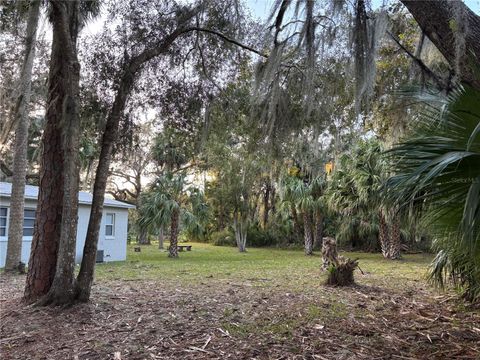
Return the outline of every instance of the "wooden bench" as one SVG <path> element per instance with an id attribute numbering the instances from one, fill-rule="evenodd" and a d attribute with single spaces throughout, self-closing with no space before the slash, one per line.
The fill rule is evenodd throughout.
<path id="1" fill-rule="evenodd" d="M 191 251 L 192 246 L 190 245 L 178 245 L 177 248 L 177 250 L 181 252 L 185 250 L 184 249 L 187 251 Z"/>

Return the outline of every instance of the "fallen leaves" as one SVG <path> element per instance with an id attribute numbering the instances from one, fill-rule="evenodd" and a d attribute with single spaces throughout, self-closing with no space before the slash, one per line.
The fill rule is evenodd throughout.
<path id="1" fill-rule="evenodd" d="M 94 287 L 93 303 L 78 305 L 68 309 L 25 307 L 19 302 L 23 281 L 8 282 L 2 278 L 0 325 L 0 357 L 4 360 L 25 359 L 132 360 L 155 359 L 372 359 L 480 359 L 480 314 L 455 307 L 456 298 L 436 297 L 428 290 L 417 291 L 410 286 L 390 288 L 366 286 L 344 288 L 318 287 L 302 292 L 277 288 L 261 278 L 250 278 L 246 284 L 218 282 L 213 278 L 206 284 L 199 283 L 180 288 L 178 284 L 159 281 L 138 281 L 131 283 L 116 280 L 103 281 Z"/>

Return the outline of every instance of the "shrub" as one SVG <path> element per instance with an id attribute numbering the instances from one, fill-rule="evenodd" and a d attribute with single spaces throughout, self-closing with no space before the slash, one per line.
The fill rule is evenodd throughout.
<path id="1" fill-rule="evenodd" d="M 236 246 L 235 237 L 233 233 L 230 230 L 226 229 L 225 230 L 214 232 L 210 235 L 210 243 L 211 243 L 215 246 Z"/>
<path id="2" fill-rule="evenodd" d="M 277 243 L 276 239 L 269 231 L 259 228 L 256 224 L 249 227 L 247 233 L 247 247 L 263 247 L 272 246 Z"/>

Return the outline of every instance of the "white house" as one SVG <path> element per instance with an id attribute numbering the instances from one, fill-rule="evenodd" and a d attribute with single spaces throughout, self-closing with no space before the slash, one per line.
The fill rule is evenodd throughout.
<path id="1" fill-rule="evenodd" d="M 133 205 L 111 199 L 105 198 L 101 227 L 99 238 L 97 257 L 97 261 L 119 261 L 126 260 L 127 231 L 128 219 L 128 209 L 136 207 Z M 28 263 L 31 246 L 34 225 L 38 194 L 38 187 L 27 185 L 25 191 L 25 205 L 22 249 L 21 262 Z M 11 183 L 0 182 L 0 268 L 5 265 L 8 234 L 11 188 Z M 84 192 L 79 192 L 78 227 L 77 231 L 76 254 L 76 263 L 81 262 L 92 200 L 92 194 Z"/>

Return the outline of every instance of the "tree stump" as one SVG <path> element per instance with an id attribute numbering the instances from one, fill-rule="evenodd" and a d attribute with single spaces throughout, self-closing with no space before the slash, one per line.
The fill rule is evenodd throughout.
<path id="1" fill-rule="evenodd" d="M 337 246 L 335 238 L 331 237 L 324 237 L 322 243 L 322 270 L 327 270 L 331 265 L 335 265 L 337 263 L 338 259 Z"/>
<path id="2" fill-rule="evenodd" d="M 354 271 L 358 266 L 358 259 L 353 260 L 339 256 L 338 256 L 336 240 L 331 237 L 323 237 L 322 254 L 322 270 L 328 270 L 329 272 L 326 284 L 328 285 L 341 286 L 348 286 L 354 284 L 354 277 L 353 275 Z"/>
<path id="3" fill-rule="evenodd" d="M 353 274 L 355 269 L 358 267 L 358 259 L 352 260 L 348 258 L 339 257 L 336 264 L 331 266 L 328 270 L 329 272 L 326 284 L 336 286 L 347 286 L 355 284 Z"/>

